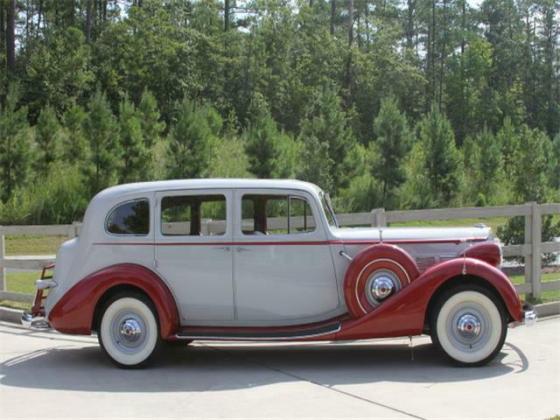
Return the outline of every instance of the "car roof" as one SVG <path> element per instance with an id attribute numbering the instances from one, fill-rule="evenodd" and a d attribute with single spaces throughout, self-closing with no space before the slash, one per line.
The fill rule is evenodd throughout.
<path id="1" fill-rule="evenodd" d="M 95 200 L 104 200 L 113 198 L 117 196 L 163 191 L 190 189 L 272 189 L 277 188 L 286 189 L 303 190 L 312 193 L 316 193 L 320 191 L 319 187 L 311 183 L 292 179 L 258 179 L 206 178 L 204 179 L 192 179 L 166 180 L 124 184 L 107 188 L 96 195 Z"/>

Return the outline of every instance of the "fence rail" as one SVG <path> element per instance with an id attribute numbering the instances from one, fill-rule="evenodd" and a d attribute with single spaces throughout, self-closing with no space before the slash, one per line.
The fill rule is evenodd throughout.
<path id="1" fill-rule="evenodd" d="M 523 257 L 524 263 L 525 283 L 515 286 L 519 293 L 527 293 L 538 299 L 543 291 L 560 290 L 560 273 L 558 281 L 541 282 L 542 254 L 560 252 L 560 242 L 542 242 L 542 217 L 548 215 L 560 215 L 560 203 L 539 204 L 533 202 L 520 205 L 435 209 L 386 211 L 382 209 L 375 209 L 370 212 L 338 214 L 339 223 L 344 226 L 371 226 L 384 227 L 394 223 L 414 221 L 450 220 L 463 219 L 477 219 L 495 217 L 525 217 L 524 244 L 508 245 L 503 248 L 504 257 Z M 76 237 L 79 233 L 80 223 L 64 225 L 6 226 L 0 226 L 0 300 L 8 300 L 22 302 L 30 302 L 34 296 L 6 291 L 6 269 L 40 270 L 44 265 L 55 261 L 55 255 L 29 256 L 7 256 L 5 250 L 5 236 L 28 235 Z M 221 226 L 223 222 L 209 222 L 206 228 L 209 232 Z M 277 228 L 282 228 L 282 219 L 269 221 Z"/>

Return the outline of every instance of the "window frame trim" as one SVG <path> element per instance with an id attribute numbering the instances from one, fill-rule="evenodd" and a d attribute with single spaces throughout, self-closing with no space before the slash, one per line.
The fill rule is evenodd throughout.
<path id="1" fill-rule="evenodd" d="M 166 238 L 175 238 L 179 237 L 196 238 L 222 238 L 226 236 L 228 232 L 228 198 L 225 193 L 217 192 L 218 193 L 182 194 L 162 195 L 159 199 L 159 213 L 156 217 L 159 215 L 159 235 Z M 190 196 L 222 196 L 224 200 L 226 214 L 225 215 L 225 229 L 223 234 L 219 235 L 202 235 L 180 234 L 168 234 L 164 233 L 163 228 L 163 199 L 170 197 L 188 197 Z M 202 222 L 202 216 L 201 219 Z"/>
<path id="2" fill-rule="evenodd" d="M 106 214 L 104 221 L 104 230 L 107 235 L 117 237 L 149 237 L 151 233 L 152 229 L 152 209 L 151 202 L 149 197 L 136 197 L 138 198 L 129 199 L 118 203 L 111 207 L 109 211 Z M 140 201 L 147 201 L 149 213 L 148 214 L 148 232 L 145 234 L 123 233 L 113 233 L 108 230 L 108 225 L 109 219 L 116 209 L 126 204 Z"/>
<path id="3" fill-rule="evenodd" d="M 253 192 L 251 189 L 237 189 L 238 197 L 237 201 L 238 213 L 236 217 L 237 230 L 236 235 L 245 240 L 255 239 L 255 235 L 245 234 L 241 227 L 243 223 L 242 210 L 243 197 L 247 195 L 263 195 L 288 197 L 288 204 L 292 198 L 303 199 L 309 207 L 315 223 L 315 227 L 313 231 L 279 234 L 271 234 L 260 236 L 256 236 L 261 240 L 274 242 L 273 241 L 282 239 L 286 240 L 292 238 L 308 239 L 321 234 L 323 231 L 319 226 L 318 218 L 316 216 L 317 209 L 314 208 L 314 201 L 312 196 L 305 191 L 300 190 L 264 189 L 259 189 Z M 290 218 L 288 212 L 288 224 Z M 289 204 L 287 209 L 291 208 Z"/>

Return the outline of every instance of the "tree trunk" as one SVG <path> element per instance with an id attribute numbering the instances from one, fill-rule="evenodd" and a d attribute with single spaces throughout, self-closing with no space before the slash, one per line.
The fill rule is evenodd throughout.
<path id="1" fill-rule="evenodd" d="M 351 47 L 353 43 L 354 37 L 354 2 L 353 0 L 348 0 L 348 43 L 349 47 Z"/>
<path id="2" fill-rule="evenodd" d="M 92 22 L 93 6 L 93 0 L 87 0 L 86 5 L 86 17 L 85 28 L 86 42 L 89 43 L 91 42 Z"/>
<path id="3" fill-rule="evenodd" d="M 229 29 L 230 25 L 230 0 L 225 0 L 224 3 L 224 30 L 226 33 Z"/>
<path id="4" fill-rule="evenodd" d="M 331 7 L 330 26 L 330 34 L 334 36 L 335 28 L 336 8 L 336 0 L 331 0 Z"/>
<path id="5" fill-rule="evenodd" d="M 15 71 L 15 28 L 16 6 L 16 0 L 7 0 L 6 23 L 6 60 L 8 72 L 13 74 Z"/>
<path id="6" fill-rule="evenodd" d="M 406 36 L 406 45 L 408 49 L 412 50 L 413 46 L 414 26 L 414 18 L 416 2 L 415 0 L 407 0 L 407 16 L 405 32 Z"/>
<path id="7" fill-rule="evenodd" d="M 441 112 L 442 108 L 443 95 L 444 75 L 444 71 L 446 55 L 447 28 L 447 0 L 443 0 L 443 23 L 442 27 L 445 32 L 442 36 L 441 44 L 440 59 L 439 85 L 438 108 Z"/>

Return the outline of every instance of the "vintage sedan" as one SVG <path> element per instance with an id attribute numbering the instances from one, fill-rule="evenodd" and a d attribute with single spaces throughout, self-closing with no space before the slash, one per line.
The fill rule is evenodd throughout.
<path id="1" fill-rule="evenodd" d="M 64 334 L 97 334 L 102 349 L 118 367 L 138 367 L 150 361 L 162 342 L 202 340 L 293 341 L 336 341 L 429 334 L 436 346 L 454 362 L 466 365 L 483 365 L 495 357 L 505 341 L 508 325 L 535 321 L 535 313 L 521 303 L 511 282 L 500 269 L 502 258 L 500 244 L 484 225 L 467 228 L 340 228 L 327 194 L 313 184 L 292 180 L 263 180 L 199 179 L 128 184 L 109 188 L 96 195 L 88 206 L 79 237 L 63 243 L 58 253 L 53 277 L 43 276 L 37 283 L 38 290 L 32 311 L 22 318 L 27 325 L 43 321 Z"/>

